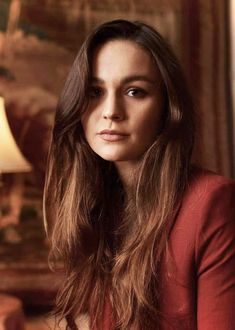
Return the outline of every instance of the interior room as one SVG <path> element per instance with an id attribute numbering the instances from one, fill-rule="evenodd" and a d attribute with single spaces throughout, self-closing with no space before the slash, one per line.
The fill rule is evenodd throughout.
<path id="1" fill-rule="evenodd" d="M 97 25 L 108 20 L 122 18 L 142 21 L 152 25 L 167 39 L 174 49 L 181 63 L 194 100 L 197 126 L 195 147 L 193 153 L 193 163 L 230 178 L 235 178 L 235 46 L 235 1 L 207 0 L 99 0 L 0 0 L 0 328 L 8 330 L 41 330 L 53 328 L 53 317 L 51 313 L 54 301 L 63 276 L 63 272 L 53 272 L 48 265 L 49 242 L 46 236 L 43 221 L 43 194 L 47 157 L 58 98 L 73 60 L 86 35 Z"/>

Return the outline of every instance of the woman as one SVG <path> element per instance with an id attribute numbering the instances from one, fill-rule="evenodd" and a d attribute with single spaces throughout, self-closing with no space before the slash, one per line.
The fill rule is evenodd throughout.
<path id="1" fill-rule="evenodd" d="M 51 256 L 53 261 L 62 260 L 65 273 L 64 284 L 59 291 L 56 304 L 56 314 L 66 319 L 70 329 L 76 329 L 75 319 L 82 314 L 90 315 L 90 329 L 175 329 L 227 330 L 235 328 L 235 319 L 232 314 L 235 298 L 235 217 L 234 213 L 235 189 L 234 182 L 209 172 L 190 167 L 194 131 L 192 106 L 180 67 L 170 48 L 159 34 L 147 24 L 117 20 L 100 26 L 90 34 L 82 46 L 70 72 L 58 105 L 50 152 L 45 192 L 46 223 L 50 225 L 48 231 L 51 236 Z"/>

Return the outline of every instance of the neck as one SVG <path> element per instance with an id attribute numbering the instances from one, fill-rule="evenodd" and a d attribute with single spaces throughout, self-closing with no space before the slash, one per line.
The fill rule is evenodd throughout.
<path id="1" fill-rule="evenodd" d="M 139 164 L 139 162 L 134 162 L 118 161 L 120 162 L 115 162 L 115 166 L 117 170 L 121 180 L 126 193 L 128 198 L 132 196 L 133 196 L 134 191 L 133 191 L 135 186 L 134 184 L 135 174 L 138 168 Z"/>

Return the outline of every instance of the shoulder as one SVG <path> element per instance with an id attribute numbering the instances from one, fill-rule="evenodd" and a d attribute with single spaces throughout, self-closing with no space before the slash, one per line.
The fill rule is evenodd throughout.
<path id="1" fill-rule="evenodd" d="M 232 220 L 235 222 L 235 181 L 214 173 L 210 171 L 196 168 L 193 168 L 190 177 L 189 183 L 182 202 L 181 212 L 189 217 L 193 217 L 193 221 L 198 228 L 206 229 L 206 226 L 214 226 L 221 225 L 225 222 L 228 222 Z"/>
<path id="2" fill-rule="evenodd" d="M 194 167 L 191 172 L 189 181 L 187 189 L 186 189 L 182 204 L 182 208 L 191 209 L 191 211 L 200 212 L 207 211 L 213 207 L 214 210 L 220 207 L 224 206 L 224 208 L 230 210 L 230 209 L 234 210 L 235 202 L 235 181 L 210 171 Z"/>
<path id="3" fill-rule="evenodd" d="M 190 177 L 189 183 L 182 200 L 181 207 L 175 220 L 171 233 L 171 241 L 175 249 L 181 256 L 184 252 L 188 257 L 190 253 L 192 258 L 198 259 L 209 245 L 224 244 L 227 239 L 227 242 L 234 240 L 235 245 L 235 181 L 232 180 L 203 169 L 193 168 Z"/>
<path id="4" fill-rule="evenodd" d="M 191 171 L 190 176 L 188 188 L 188 191 L 193 193 L 195 192 L 199 192 L 202 194 L 207 194 L 223 187 L 230 187 L 231 189 L 235 187 L 235 181 L 231 179 L 225 177 L 208 170 L 199 168 L 197 167 L 193 167 Z"/>
<path id="5" fill-rule="evenodd" d="M 235 252 L 235 181 L 206 170 L 197 169 L 193 169 L 189 183 L 189 185 L 182 203 L 182 212 L 184 220 L 187 222 L 186 217 L 191 222 L 187 228 L 193 230 L 194 236 L 195 257 L 198 262 L 210 252 L 214 257 L 219 257 L 219 253 L 230 253 L 231 251 Z"/>

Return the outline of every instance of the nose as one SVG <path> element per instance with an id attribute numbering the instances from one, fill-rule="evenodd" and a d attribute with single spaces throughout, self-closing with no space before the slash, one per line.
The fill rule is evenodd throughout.
<path id="1" fill-rule="evenodd" d="M 106 99 L 103 104 L 103 111 L 102 116 L 104 119 L 108 119 L 116 121 L 120 121 L 124 119 L 124 112 L 123 105 L 120 99 L 120 96 L 116 95 L 108 95 Z"/>

